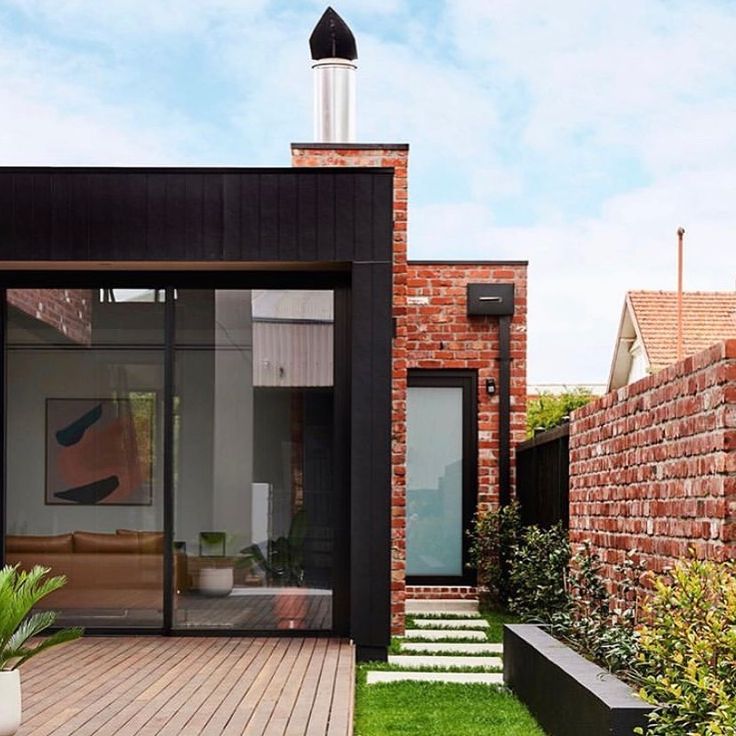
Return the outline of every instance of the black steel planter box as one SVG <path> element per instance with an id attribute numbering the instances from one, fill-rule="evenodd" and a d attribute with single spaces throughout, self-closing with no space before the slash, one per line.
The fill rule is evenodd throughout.
<path id="1" fill-rule="evenodd" d="M 505 625 L 504 630 L 504 679 L 507 685 L 528 708 L 549 736 L 633 736 L 635 726 L 646 726 L 648 713 L 653 707 L 644 702 L 622 681 L 581 656 L 536 625 Z"/>

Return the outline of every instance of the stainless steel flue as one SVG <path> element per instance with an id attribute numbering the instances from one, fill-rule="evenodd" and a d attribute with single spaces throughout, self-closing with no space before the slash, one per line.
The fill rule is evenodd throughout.
<path id="1" fill-rule="evenodd" d="M 357 51 L 354 37 L 348 26 L 332 8 L 328 7 L 313 31 L 310 40 L 310 49 L 313 60 L 314 82 L 314 135 L 317 142 L 331 143 L 354 142 L 356 135 L 355 115 L 356 107 L 355 82 Z"/>

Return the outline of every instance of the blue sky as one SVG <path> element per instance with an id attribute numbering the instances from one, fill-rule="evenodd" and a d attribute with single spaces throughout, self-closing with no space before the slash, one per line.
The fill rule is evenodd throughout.
<path id="1" fill-rule="evenodd" d="M 675 230 L 686 227 L 686 289 L 734 290 L 736 276 L 736 3 L 711 0 L 524 0 L 430 0 L 346 0 L 333 5 L 352 27 L 358 41 L 358 140 L 410 143 L 410 258 L 529 259 L 530 263 L 529 380 L 535 383 L 606 382 L 624 291 L 636 288 L 669 289 L 675 283 Z M 7 164 L 289 165 L 289 142 L 311 139 L 311 78 L 307 40 L 326 3 L 309 0 L 0 0 L 0 160 Z"/>

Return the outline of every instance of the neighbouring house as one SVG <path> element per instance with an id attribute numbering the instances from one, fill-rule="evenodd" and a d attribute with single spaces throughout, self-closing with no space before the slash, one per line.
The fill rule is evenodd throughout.
<path id="1" fill-rule="evenodd" d="M 677 361 L 677 293 L 666 291 L 630 291 L 626 295 L 618 332 L 608 383 L 608 391 L 622 387 L 663 369 Z M 683 297 L 683 356 L 694 355 L 723 340 L 736 337 L 736 292 L 684 292 Z"/>
<path id="2" fill-rule="evenodd" d="M 0 552 L 8 563 L 47 565 L 70 579 L 66 588 L 48 597 L 64 624 L 83 624 L 89 631 L 249 635 L 290 631 L 327 632 L 355 639 L 360 657 L 385 657 L 391 632 L 401 632 L 406 598 L 475 597 L 465 532 L 475 511 L 510 500 L 514 481 L 514 445 L 524 438 L 526 386 L 526 261 L 431 262 L 407 260 L 408 145 L 354 143 L 355 39 L 340 17 L 328 9 L 310 39 L 315 77 L 317 142 L 292 144 L 291 168 L 0 168 L 0 302 L 2 306 L 4 450 L 0 511 Z"/>

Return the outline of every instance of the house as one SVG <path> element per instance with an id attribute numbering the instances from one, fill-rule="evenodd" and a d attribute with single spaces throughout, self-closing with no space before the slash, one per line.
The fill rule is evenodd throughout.
<path id="1" fill-rule="evenodd" d="M 608 390 L 616 389 L 659 371 L 677 361 L 677 293 L 664 291 L 630 291 L 626 295 L 619 327 L 608 383 Z M 683 297 L 683 356 L 693 355 L 722 340 L 736 337 L 736 292 L 684 292 Z"/>
<path id="2" fill-rule="evenodd" d="M 292 144 L 292 168 L 0 168 L 0 303 L 2 307 L 4 448 L 0 537 L 3 560 L 25 566 L 40 563 L 68 576 L 68 586 L 47 599 L 61 614 L 61 624 L 81 623 L 91 631 L 203 635 L 216 631 L 237 635 L 329 632 L 355 639 L 360 658 L 385 658 L 391 632 L 402 631 L 406 599 L 475 597 L 475 577 L 468 564 L 467 529 L 476 510 L 507 502 L 513 493 L 513 446 L 524 437 L 526 384 L 526 261 L 432 262 L 407 260 L 408 145 L 354 143 L 355 38 L 342 20 L 329 8 L 310 37 L 315 79 L 315 142 Z"/>

